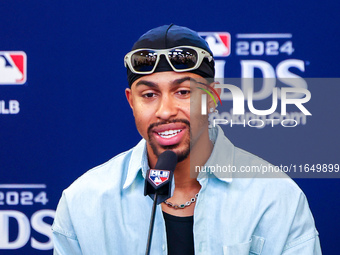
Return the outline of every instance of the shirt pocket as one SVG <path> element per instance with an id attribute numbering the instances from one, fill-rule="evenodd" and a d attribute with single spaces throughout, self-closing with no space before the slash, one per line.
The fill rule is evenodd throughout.
<path id="1" fill-rule="evenodd" d="M 265 240 L 264 238 L 257 236 L 253 235 L 249 241 L 247 242 L 232 245 L 224 246 L 223 247 L 223 255 L 261 255 L 262 250 Z"/>

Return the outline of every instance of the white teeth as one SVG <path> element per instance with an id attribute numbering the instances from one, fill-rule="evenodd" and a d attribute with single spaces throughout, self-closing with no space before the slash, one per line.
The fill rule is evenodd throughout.
<path id="1" fill-rule="evenodd" d="M 183 130 L 179 129 L 177 130 L 169 130 L 162 132 L 161 132 L 157 134 L 163 138 L 170 138 L 176 136 L 176 135 Z"/>

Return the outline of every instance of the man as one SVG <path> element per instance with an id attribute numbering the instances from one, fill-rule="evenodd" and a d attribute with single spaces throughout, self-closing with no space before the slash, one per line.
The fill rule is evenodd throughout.
<path id="1" fill-rule="evenodd" d="M 232 145 L 219 127 L 208 129 L 208 118 L 200 113 L 203 88 L 214 91 L 213 84 L 207 84 L 209 79 L 214 77 L 214 63 L 211 52 L 206 42 L 193 31 L 187 28 L 174 25 L 157 27 L 147 32 L 134 45 L 132 51 L 124 57 L 130 88 L 126 89 L 126 97 L 132 109 L 138 131 L 143 138 L 134 148 L 87 172 L 64 191 L 58 206 L 53 226 L 55 254 L 144 254 L 146 246 L 152 200 L 144 195 L 144 180 L 147 169 L 155 167 L 159 155 L 167 149 L 177 153 L 178 163 L 174 172 L 175 187 L 171 198 L 157 207 L 151 250 L 151 254 L 206 254 L 210 255 L 223 254 L 269 254 L 321 254 L 318 234 L 315 228 L 313 219 L 304 194 L 290 178 L 236 178 L 216 172 L 203 171 L 199 173 L 194 171 L 195 166 L 231 165 L 236 167 L 269 164 L 263 160 Z M 207 102 L 209 111 L 214 112 L 215 105 L 212 99 Z M 190 171 L 195 174 L 195 178 L 191 178 Z"/>

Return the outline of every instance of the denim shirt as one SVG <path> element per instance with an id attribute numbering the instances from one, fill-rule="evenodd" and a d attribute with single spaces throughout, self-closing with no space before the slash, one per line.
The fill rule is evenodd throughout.
<path id="1" fill-rule="evenodd" d="M 289 178 L 234 178 L 232 174 L 228 175 L 220 172 L 202 172 L 197 177 L 201 187 L 194 209 L 194 236 L 195 254 L 216 255 L 240 255 L 251 254 L 262 255 L 321 254 L 319 239 L 312 215 L 305 196 L 298 186 Z M 60 200 L 53 225 L 54 254 L 71 255 L 102 255 L 109 254 L 130 255 L 145 254 L 151 209 L 153 201 L 144 195 L 144 179 L 148 166 L 146 147 L 146 140 L 141 140 L 136 147 L 117 156 L 105 163 L 85 173 L 64 191 Z M 260 165 L 269 163 L 236 147 L 225 137 L 221 127 L 210 130 L 210 136 L 215 146 L 205 166 L 217 165 L 224 166 Z M 167 242 L 165 225 L 161 205 L 157 205 L 151 250 L 151 255 L 167 255 Z"/>

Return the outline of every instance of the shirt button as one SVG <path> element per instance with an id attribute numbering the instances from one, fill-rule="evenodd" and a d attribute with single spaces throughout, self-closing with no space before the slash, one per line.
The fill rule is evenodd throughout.
<path id="1" fill-rule="evenodd" d="M 166 248 L 166 247 L 163 243 L 162 248 L 164 252 Z"/>

